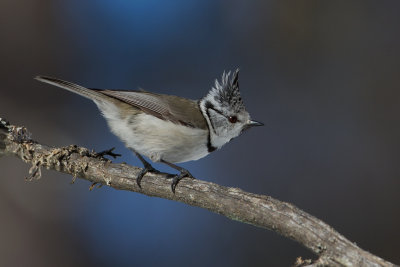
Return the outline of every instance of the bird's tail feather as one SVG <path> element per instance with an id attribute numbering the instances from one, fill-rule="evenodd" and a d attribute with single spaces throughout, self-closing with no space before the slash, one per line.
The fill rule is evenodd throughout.
<path id="1" fill-rule="evenodd" d="M 85 97 L 97 102 L 98 101 L 104 101 L 105 96 L 101 93 L 97 91 L 89 89 L 79 85 L 70 82 L 55 78 L 46 76 L 36 76 L 35 79 L 39 81 L 53 85 L 54 85 Z"/>

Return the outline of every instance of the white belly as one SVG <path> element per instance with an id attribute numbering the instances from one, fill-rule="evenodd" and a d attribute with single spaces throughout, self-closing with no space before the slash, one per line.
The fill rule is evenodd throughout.
<path id="1" fill-rule="evenodd" d="M 143 113 L 122 119 L 117 109 L 107 105 L 106 111 L 103 106 L 99 107 L 103 112 L 103 116 L 105 117 L 112 132 L 122 140 L 128 148 L 132 148 L 139 153 L 148 157 L 153 161 L 160 161 L 161 159 L 172 163 L 176 163 L 199 159 L 209 154 L 207 147 L 207 143 L 208 131 L 204 129 L 199 129 L 175 124 L 171 122 L 160 119 L 148 114 Z"/>

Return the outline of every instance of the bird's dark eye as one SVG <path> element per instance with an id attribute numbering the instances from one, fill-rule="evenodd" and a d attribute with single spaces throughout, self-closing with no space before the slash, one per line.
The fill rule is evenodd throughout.
<path id="1" fill-rule="evenodd" d="M 228 118 L 231 123 L 236 123 L 237 121 L 237 117 L 235 116 L 229 116 Z"/>

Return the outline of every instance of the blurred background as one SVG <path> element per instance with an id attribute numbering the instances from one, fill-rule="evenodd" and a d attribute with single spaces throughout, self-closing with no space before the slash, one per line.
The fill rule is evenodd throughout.
<path id="1" fill-rule="evenodd" d="M 248 110 L 254 119 L 264 122 L 265 127 L 250 130 L 219 151 L 199 161 L 182 164 L 198 178 L 260 194 L 266 194 L 292 203 L 326 222 L 359 246 L 399 265 L 400 215 L 400 122 L 400 1 L 235 1 L 83 0 L 1 0 L 0 5 L 0 116 L 15 124 L 27 126 L 36 141 L 53 146 L 80 145 L 99 151 L 113 147 L 124 156 L 114 161 L 141 166 L 139 162 L 109 130 L 93 102 L 63 90 L 32 80 L 35 75 L 50 75 L 95 88 L 143 89 L 197 99 L 204 96 L 224 70 L 240 68 L 241 92 Z M 0 266 L 211 266 L 290 266 L 298 256 L 315 257 L 300 245 L 272 232 L 237 222 L 201 209 L 170 201 L 104 187 L 89 192 L 90 182 L 79 180 L 72 186 L 70 176 L 44 170 L 41 180 L 25 182 L 29 167 L 16 158 L 0 158 L 1 181 L 0 188 Z M 163 171 L 173 171 L 157 164 Z"/>

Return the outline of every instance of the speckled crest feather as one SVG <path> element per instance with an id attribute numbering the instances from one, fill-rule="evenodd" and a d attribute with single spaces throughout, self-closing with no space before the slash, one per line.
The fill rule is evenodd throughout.
<path id="1" fill-rule="evenodd" d="M 239 84 L 238 80 L 239 68 L 231 76 L 231 72 L 226 73 L 224 72 L 221 79 L 221 84 L 216 78 L 215 84 L 211 91 L 210 90 L 209 95 L 213 96 L 215 100 L 223 106 L 228 106 L 232 108 L 237 113 L 245 109 L 245 107 L 240 94 L 239 88 Z"/>

